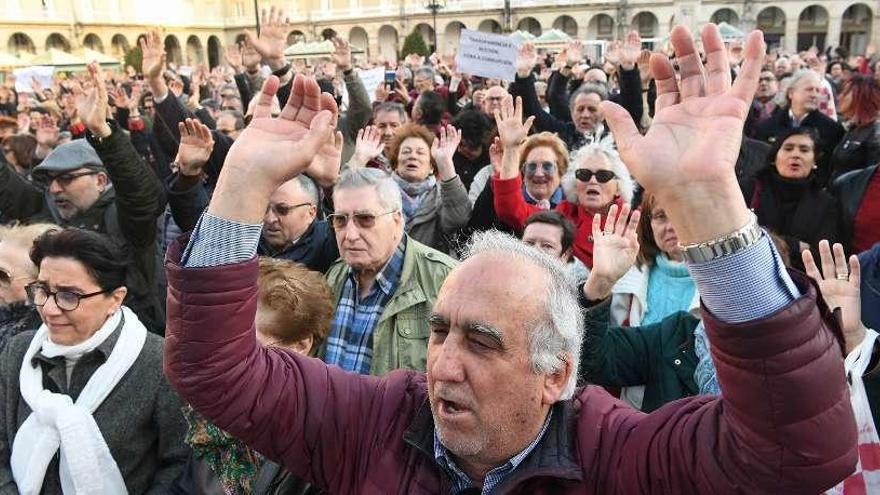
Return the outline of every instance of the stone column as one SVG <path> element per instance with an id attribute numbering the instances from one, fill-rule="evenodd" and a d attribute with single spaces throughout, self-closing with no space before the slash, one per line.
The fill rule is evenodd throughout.
<path id="1" fill-rule="evenodd" d="M 795 52 L 797 48 L 798 22 L 798 17 L 787 17 L 786 22 L 783 49 L 787 52 Z"/>
<path id="2" fill-rule="evenodd" d="M 842 27 L 842 16 L 837 15 L 829 16 L 829 22 L 825 45 L 826 48 L 830 46 L 835 47 L 839 46 Z"/>

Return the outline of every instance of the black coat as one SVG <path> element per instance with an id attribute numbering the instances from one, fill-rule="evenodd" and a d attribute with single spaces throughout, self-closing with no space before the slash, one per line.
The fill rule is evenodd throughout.
<path id="1" fill-rule="evenodd" d="M 833 183 L 830 189 L 831 193 L 837 198 L 841 206 L 844 225 L 847 227 L 846 233 L 854 233 L 855 219 L 869 185 L 871 181 L 878 169 L 878 165 L 874 165 L 860 170 L 851 171 L 837 178 Z M 879 242 L 880 240 L 880 233 L 876 233 Z"/>
<path id="2" fill-rule="evenodd" d="M 830 161 L 832 168 L 832 181 L 849 171 L 862 169 L 877 164 L 880 160 L 880 120 L 871 125 L 854 128 L 847 132 L 833 150 Z"/>
<path id="3" fill-rule="evenodd" d="M 0 209 L 7 217 L 26 222 L 51 222 L 64 227 L 77 227 L 107 234 L 133 262 L 127 272 L 126 285 L 128 292 L 126 303 L 138 316 L 147 328 L 156 333 L 164 334 L 164 306 L 158 294 L 157 276 L 160 259 L 157 248 L 157 236 L 156 219 L 164 212 L 165 198 L 162 186 L 155 174 L 134 148 L 131 141 L 115 122 L 111 122 L 112 135 L 99 141 L 88 135 L 89 142 L 102 160 L 113 187 L 107 189 L 90 208 L 76 217 L 66 220 L 62 219 L 44 190 L 29 182 L 7 166 L 0 168 Z"/>
<path id="4" fill-rule="evenodd" d="M 555 132 L 566 144 L 569 150 L 574 151 L 585 144 L 585 136 L 577 130 L 569 113 L 567 118 L 557 118 L 542 109 L 534 87 L 535 81 L 534 75 L 530 74 L 527 78 L 516 77 L 515 81 L 509 86 L 509 92 L 514 98 L 521 96 L 523 103 L 523 114 L 525 118 L 535 116 L 534 129 L 538 132 Z M 643 110 L 643 104 L 641 92 L 641 82 L 638 68 L 627 71 L 621 71 L 620 84 L 620 94 L 610 96 L 609 100 L 618 103 L 628 111 L 636 123 L 640 122 Z M 554 79 L 554 92 L 548 87 L 548 100 L 552 98 L 563 99 L 568 97 L 555 90 L 556 84 L 567 84 L 568 78 L 558 74 Z M 569 106 L 567 101 L 558 101 L 552 103 L 554 109 L 558 112 L 568 111 Z M 603 136 L 609 132 L 607 126 Z"/>
<path id="5" fill-rule="evenodd" d="M 819 168 L 814 174 L 817 182 L 822 186 L 826 185 L 831 175 L 830 158 L 834 149 L 844 136 L 844 130 L 841 125 L 818 110 L 814 110 L 807 115 L 801 123 L 800 127 L 813 127 L 819 135 L 819 142 L 817 146 L 818 153 L 816 162 Z M 755 139 L 773 144 L 779 135 L 793 127 L 788 107 L 776 109 L 769 119 L 757 125 Z"/>
<path id="6" fill-rule="evenodd" d="M 746 203 L 755 211 L 760 225 L 774 232 L 784 239 L 789 249 L 792 267 L 803 271 L 803 266 L 800 256 L 800 241 L 811 246 L 815 259 L 819 259 L 817 247 L 820 240 L 825 239 L 832 243 L 846 241 L 840 205 L 835 197 L 821 188 L 813 177 L 799 181 L 784 179 L 777 174 L 775 167 L 769 167 L 752 179 L 742 181 L 740 184 Z"/>

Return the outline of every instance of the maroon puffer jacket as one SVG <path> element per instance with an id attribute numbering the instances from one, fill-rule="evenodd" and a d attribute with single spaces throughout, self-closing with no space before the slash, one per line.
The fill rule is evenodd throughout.
<path id="1" fill-rule="evenodd" d="M 856 464 L 856 429 L 844 376 L 840 346 L 822 320 L 813 286 L 801 283 L 805 296 L 770 318 L 748 324 L 725 325 L 707 315 L 706 324 L 716 357 L 717 373 L 725 392 L 723 399 L 701 396 L 675 401 L 648 415 L 632 410 L 593 385 L 579 390 L 574 399 L 556 405 L 548 433 L 526 460 L 495 493 L 611 494 L 740 493 L 806 494 L 820 492 L 847 476 Z M 185 269 L 178 265 L 182 245 L 176 244 L 168 251 L 168 323 L 165 348 L 165 371 L 174 388 L 202 414 L 294 473 L 335 494 L 394 494 L 449 493 L 449 482 L 432 457 L 433 424 L 428 406 L 424 374 L 398 370 L 381 378 L 350 374 L 312 359 L 257 346 L 253 324 L 257 302 L 257 260 L 214 268 Z"/>

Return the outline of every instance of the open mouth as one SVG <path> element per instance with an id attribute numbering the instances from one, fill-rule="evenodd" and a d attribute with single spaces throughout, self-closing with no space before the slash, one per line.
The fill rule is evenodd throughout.
<path id="1" fill-rule="evenodd" d="M 439 408 L 441 413 L 445 416 L 455 417 L 455 416 L 463 414 L 469 411 L 469 409 L 460 403 L 443 399 L 439 399 Z"/>
<path id="2" fill-rule="evenodd" d="M 586 195 L 589 197 L 598 197 L 601 195 L 599 191 L 590 189 L 592 190 L 586 190 Z"/>

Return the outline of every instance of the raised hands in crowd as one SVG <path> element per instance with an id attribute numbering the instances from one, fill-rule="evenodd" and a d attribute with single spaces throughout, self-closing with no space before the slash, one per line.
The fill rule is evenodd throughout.
<path id="1" fill-rule="evenodd" d="M 795 53 L 768 49 L 758 30 L 741 41 L 724 41 L 716 24 L 705 24 L 698 39 L 682 25 L 671 29 L 668 47 L 646 48 L 637 30 L 607 44 L 598 60 L 580 39 L 549 50 L 526 40 L 516 51 L 513 82 L 461 74 L 454 51 L 371 59 L 341 36 L 328 37 L 333 47 L 321 60 L 289 60 L 285 54 L 292 25 L 285 9 L 273 6 L 260 12 L 260 29 L 225 47 L 220 67 L 200 66 L 166 50 L 162 28 L 151 29 L 138 40 L 143 66 L 106 74 L 95 61 L 81 74 L 28 81 L 33 97 L 4 85 L 0 116 L 0 218 L 97 230 L 136 256 L 119 283 L 132 285 L 115 306 L 94 308 L 117 288 L 88 283 L 69 296 L 59 287 L 18 291 L 52 332 L 75 297 L 83 311 L 102 311 L 96 331 L 130 305 L 152 332 L 170 328 L 166 370 L 234 354 L 240 362 L 257 363 L 245 370 L 211 361 L 208 369 L 244 376 L 266 363 L 290 380 L 271 397 L 302 404 L 286 396 L 323 382 L 315 362 L 244 354 L 255 329 L 274 327 L 271 311 L 253 306 L 246 293 L 256 270 L 244 257 L 253 255 L 304 264 L 328 284 L 298 297 L 328 298 L 326 341 L 308 341 L 346 370 L 382 375 L 398 367 L 426 373 L 433 398 L 414 397 L 450 417 L 511 408 L 462 393 L 471 378 L 441 372 L 457 358 L 470 368 L 488 362 L 516 377 L 506 360 L 519 351 L 510 328 L 487 319 L 468 331 L 468 348 L 487 347 L 472 363 L 468 354 L 445 354 L 457 340 L 461 321 L 450 317 L 444 279 L 472 265 L 464 244 L 499 228 L 553 254 L 568 274 L 587 308 L 587 347 L 601 341 L 601 359 L 580 365 L 622 377 L 622 399 L 647 413 L 665 404 L 667 417 L 603 416 L 604 393 L 589 388 L 576 391 L 592 424 L 625 425 L 639 439 L 605 447 L 596 459 L 549 451 L 539 440 L 535 452 L 572 462 L 624 491 L 655 479 L 633 466 L 634 476 L 589 464 L 620 466 L 620 452 L 661 473 L 702 472 L 707 482 L 671 476 L 658 491 L 725 491 L 734 486 L 764 493 L 785 477 L 785 491 L 826 490 L 852 472 L 855 441 L 840 353 L 810 300 L 818 297 L 839 314 L 847 354 L 872 341 L 866 303 L 880 285 L 880 216 L 877 212 L 880 151 L 880 67 L 870 47 L 854 67 L 816 49 Z M 540 338 L 552 357 L 516 356 L 530 367 L 516 383 L 551 383 L 584 358 L 550 341 L 567 332 L 558 318 Z M 715 453 L 727 468 L 692 459 L 685 462 L 653 449 L 668 437 L 697 449 L 702 439 L 675 420 L 688 417 L 718 445 L 754 444 L 752 449 L 722 448 Z M 235 283 L 240 293 L 222 304 L 236 309 L 210 336 L 193 327 L 188 311 L 201 312 L 192 280 L 205 281 L 205 293 L 221 300 Z M 505 461 L 536 438 L 529 429 L 527 441 L 492 438 L 492 445 L 517 446 L 490 459 L 462 454 L 441 427 L 436 445 L 469 468 Z M 286 445 L 281 473 L 325 482 L 311 470 L 321 445 Z M 560 428 L 553 404 L 564 399 L 543 390 L 509 390 L 540 399 L 546 431 L 567 431 L 573 446 L 590 438 L 575 423 Z M 794 417 L 804 410 L 821 412 L 835 436 L 813 452 Z M 392 169 L 399 157 L 386 156 L 411 139 L 418 141 L 420 175 L 409 180 Z M 789 448 L 802 480 L 765 469 L 745 478 L 743 466 L 771 466 L 767 453 Z M 0 303 L 21 272 L 40 274 L 41 266 L 9 267 L 4 226 L 0 239 Z M 176 435 L 177 474 L 189 456 L 179 404 L 172 401 L 174 413 L 160 428 Z M 355 404 L 370 387 L 333 371 L 331 378 Z M 717 407 L 705 397 L 668 405 L 697 391 L 720 393 L 724 406 L 712 410 L 712 424 L 693 410 Z M 798 344 L 781 342 L 782 313 L 798 314 Z M 822 372 L 822 397 L 795 393 L 816 369 Z M 374 485 L 384 492 L 416 490 L 390 474 Z M 248 442 L 266 433 L 231 421 L 229 433 Z M 169 316 L 165 315 L 166 286 L 153 266 L 167 249 Z M 771 375 L 756 362 L 768 359 L 804 374 Z M 743 398 L 764 395 L 782 406 L 771 415 Z M 376 321 L 361 321 L 367 300 L 383 299 Z M 362 71 L 382 68 L 390 76 L 369 89 Z M 777 254 L 816 281 L 819 291 L 777 262 Z M 358 448 L 330 460 L 371 464 Z M 747 325 L 759 329 L 747 345 L 730 337 Z M 198 341 L 224 351 L 205 357 L 187 347 Z M 12 168 L 21 153 L 34 157 L 31 169 Z M 332 408 L 313 420 L 325 426 L 340 414 Z M 507 245 L 504 262 L 517 263 L 523 254 Z M 826 218 L 837 218 L 841 225 L 822 230 Z M 0 310 L 0 350 L 7 341 Z M 447 476 L 430 463 L 431 480 Z M 874 425 L 857 413 L 860 431 Z M 343 494 L 368 486 L 355 484 L 339 488 Z M 491 483 L 478 468 L 473 482 Z M 206 415 L 225 429 L 227 417 Z M 122 479 L 131 474 L 123 462 L 117 462 Z M 58 484 L 73 479 L 59 467 Z M 348 429 L 335 423 L 318 434 Z M 774 431 L 792 431 L 781 444 Z M 0 486 L 10 468 L 0 463 Z M 646 376 L 634 363 L 654 366 Z M 185 378 L 171 370 L 180 391 Z M 767 359 L 758 348 L 779 350 Z M 256 469 L 270 463 L 254 456 Z M 665 354 L 674 341 L 675 361 Z"/>
<path id="2" fill-rule="evenodd" d="M 184 176 L 202 176 L 203 168 L 208 161 L 215 144 L 209 128 L 197 120 L 190 118 L 178 124 L 180 135 L 180 143 L 175 161 L 178 167 L 177 172 Z"/>
<path id="3" fill-rule="evenodd" d="M 360 167 L 365 166 L 369 162 L 379 156 L 385 148 L 382 138 L 382 134 L 379 129 L 371 125 L 358 131 L 356 143 L 355 151 L 347 166 Z"/>

